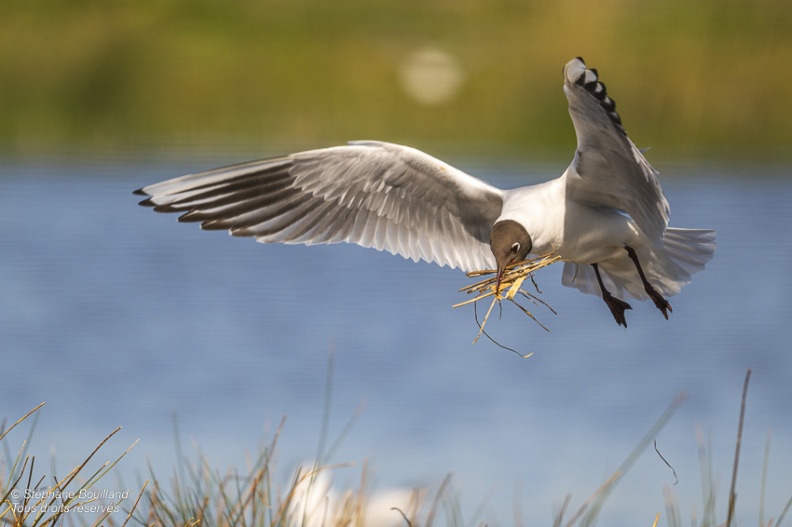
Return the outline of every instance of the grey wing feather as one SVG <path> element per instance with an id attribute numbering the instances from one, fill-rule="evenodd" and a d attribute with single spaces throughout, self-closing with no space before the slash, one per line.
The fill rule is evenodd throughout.
<path id="1" fill-rule="evenodd" d="M 604 84 L 598 81 L 598 72 L 594 69 L 587 69 L 582 59 L 576 57 L 564 67 L 564 90 L 569 102 L 569 112 L 575 127 L 578 144 L 574 160 L 566 172 L 568 196 L 574 200 L 592 205 L 612 207 L 626 212 L 655 245 L 661 245 L 664 231 L 668 224 L 669 206 L 657 178 L 658 174 L 627 136 L 615 107 L 615 103 L 608 95 Z"/>
<path id="2" fill-rule="evenodd" d="M 349 145 L 309 151 L 185 176 L 142 188 L 137 193 L 150 197 L 140 203 L 161 212 L 183 212 L 180 221 L 199 222 L 204 229 L 225 230 L 236 236 L 250 236 L 261 242 L 316 244 L 346 242 L 388 251 L 415 260 L 422 260 L 465 270 L 491 268 L 494 263 L 488 244 L 490 230 L 502 208 L 501 191 L 422 152 L 408 147 L 378 142 L 356 142 Z"/>

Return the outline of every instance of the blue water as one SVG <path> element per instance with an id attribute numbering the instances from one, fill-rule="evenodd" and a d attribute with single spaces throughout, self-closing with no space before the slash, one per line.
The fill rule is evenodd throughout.
<path id="1" fill-rule="evenodd" d="M 11 423 L 41 401 L 46 401 L 29 448 L 46 474 L 54 454 L 57 476 L 76 465 L 117 425 L 124 427 L 101 452 L 102 460 L 115 457 L 137 438 L 141 441 L 117 468 L 129 486 L 150 462 L 159 478 L 168 479 L 175 461 L 174 415 L 186 456 L 195 459 L 197 448 L 215 468 L 244 467 L 248 457 L 269 440 L 285 415 L 276 461 L 284 486 L 297 464 L 316 456 L 327 399 L 328 356 L 333 356 L 326 445 L 355 422 L 326 461 L 357 464 L 332 473 L 338 487 L 357 485 L 365 461 L 375 489 L 418 485 L 435 488 L 447 474 L 468 518 L 482 505 L 487 522 L 511 524 L 516 499 L 528 524 L 547 524 L 569 492 L 574 510 L 612 473 L 680 391 L 689 397 L 657 438 L 659 449 L 676 470 L 683 523 L 702 505 L 695 427 L 710 438 L 723 522 L 743 377 L 753 367 L 738 485 L 738 518 L 749 525 L 757 521 L 761 467 L 767 433 L 773 431 L 766 515 L 778 515 L 792 492 L 792 355 L 789 342 L 792 335 L 792 180 L 785 169 L 723 171 L 704 166 L 666 168 L 663 185 L 672 207 L 672 226 L 717 228 L 719 245 L 714 262 L 671 302 L 675 311 L 667 322 L 651 304 L 634 302 L 626 330 L 616 325 L 601 300 L 560 286 L 560 266 L 542 270 L 537 279 L 545 299 L 559 314 L 533 309 L 549 334 L 506 304 L 502 320 L 490 319 L 489 331 L 501 342 L 533 357 L 526 360 L 483 339 L 472 345 L 477 329 L 471 308 L 450 308 L 465 297 L 456 290 L 470 282 L 462 273 L 352 246 L 266 246 L 176 222 L 176 218 L 139 207 L 131 191 L 145 184 L 230 161 L 153 158 L 145 162 L 109 157 L 93 160 L 55 159 L 5 162 L 0 169 L 0 341 L 3 372 L 0 394 L 2 413 Z M 674 483 L 674 475 L 650 447 L 605 504 L 601 525 L 650 525 L 658 511 L 665 514 L 662 487 Z M 463 167 L 502 186 L 514 186 L 555 177 L 564 166 L 501 167 L 481 160 Z M 22 427 L 3 440 L 14 456 L 30 427 Z"/>

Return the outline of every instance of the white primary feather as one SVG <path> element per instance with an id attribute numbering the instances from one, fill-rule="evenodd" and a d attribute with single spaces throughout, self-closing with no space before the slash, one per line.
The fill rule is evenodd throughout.
<path id="1" fill-rule="evenodd" d="M 494 261 L 488 247 L 490 229 L 501 210 L 503 194 L 500 190 L 413 148 L 381 142 L 365 141 L 343 146 L 315 150 L 193 174 L 145 187 L 139 192 L 151 197 L 143 203 L 163 212 L 185 212 L 179 220 L 200 222 L 203 228 L 228 230 L 235 236 L 251 236 L 264 243 L 301 243 L 306 244 L 350 242 L 410 258 L 470 270 L 492 267 Z"/>

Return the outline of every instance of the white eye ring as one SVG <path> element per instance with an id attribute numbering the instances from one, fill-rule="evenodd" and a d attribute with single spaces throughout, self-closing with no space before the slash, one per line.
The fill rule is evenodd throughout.
<path id="1" fill-rule="evenodd" d="M 520 250 L 520 246 L 521 247 L 519 242 L 515 242 L 511 247 L 511 252 L 514 253 L 518 252 Z"/>

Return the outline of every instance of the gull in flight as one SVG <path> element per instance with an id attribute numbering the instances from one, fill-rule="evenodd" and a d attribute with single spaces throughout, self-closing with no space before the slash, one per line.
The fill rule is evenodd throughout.
<path id="1" fill-rule="evenodd" d="M 228 230 L 232 235 L 251 237 L 262 243 L 319 244 L 346 242 L 463 270 L 497 269 L 498 285 L 506 267 L 529 256 L 553 253 L 565 260 L 562 284 L 602 297 L 617 323 L 626 327 L 625 310 L 632 308 L 624 298 L 650 299 L 666 319 L 672 310 L 667 298 L 678 293 L 713 256 L 716 246 L 714 230 L 669 228 L 669 206 L 657 178 L 658 174 L 628 137 L 597 70 L 587 68 L 582 58 L 574 58 L 563 68 L 564 88 L 577 137 L 577 146 L 572 163 L 559 178 L 535 185 L 506 190 L 496 188 L 414 148 L 376 141 L 357 141 L 341 146 L 306 151 L 192 174 L 143 187 L 134 193 L 148 197 L 139 204 L 153 207 L 156 212 L 180 212 L 179 222 L 199 222 L 204 230 Z"/>

